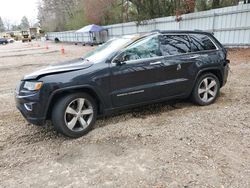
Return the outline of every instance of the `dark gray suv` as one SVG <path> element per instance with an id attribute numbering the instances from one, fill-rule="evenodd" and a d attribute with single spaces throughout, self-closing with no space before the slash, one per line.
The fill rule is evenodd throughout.
<path id="1" fill-rule="evenodd" d="M 51 120 L 56 130 L 65 135 L 74 138 L 79 137 L 87 133 L 92 127 L 95 122 L 97 117 L 101 115 L 107 115 L 115 111 L 145 104 L 152 103 L 179 98 L 191 98 L 197 105 L 209 105 L 215 101 L 219 93 L 220 88 L 226 83 L 228 74 L 229 64 L 226 50 L 211 33 L 198 31 L 163 31 L 161 32 L 155 32 L 144 35 L 134 35 L 121 37 L 112 39 L 83 57 L 67 62 L 52 65 L 46 68 L 25 76 L 22 81 L 18 84 L 16 91 L 16 103 L 17 107 L 28 121 L 33 124 L 43 125 L 46 120 Z"/>

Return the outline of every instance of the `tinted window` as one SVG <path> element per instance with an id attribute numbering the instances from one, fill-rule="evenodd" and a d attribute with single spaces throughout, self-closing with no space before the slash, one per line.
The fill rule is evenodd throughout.
<path id="1" fill-rule="evenodd" d="M 155 57 L 160 56 L 162 55 L 159 48 L 159 43 L 158 36 L 151 36 L 153 37 L 148 37 L 137 42 L 128 47 L 124 52 L 122 56 L 125 61 L 140 59 Z"/>
<path id="2" fill-rule="evenodd" d="M 95 63 L 103 61 L 106 58 L 116 51 L 121 49 L 125 45 L 127 45 L 132 42 L 132 40 L 131 38 L 127 38 L 123 37 L 121 38 L 115 38 L 108 41 L 94 50 L 86 54 L 83 58 Z"/>
<path id="3" fill-rule="evenodd" d="M 160 41 L 161 51 L 164 56 L 172 55 L 176 55 L 186 53 L 191 51 L 190 46 L 189 38 L 185 35 L 161 35 L 160 37 Z"/>
<path id="4" fill-rule="evenodd" d="M 194 35 L 190 35 L 192 51 L 196 51 L 211 50 L 216 49 L 216 47 L 208 36 L 200 34 L 196 34 Z"/>

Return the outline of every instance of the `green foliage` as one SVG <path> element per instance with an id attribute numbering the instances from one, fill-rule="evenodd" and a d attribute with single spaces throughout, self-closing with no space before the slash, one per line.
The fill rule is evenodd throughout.
<path id="1" fill-rule="evenodd" d="M 238 4 L 238 0 L 41 0 L 41 3 L 38 8 L 39 12 L 38 18 L 43 29 L 47 31 L 57 31 L 78 29 L 88 24 L 97 24 L 104 25 L 125 22 L 135 21 L 139 24 L 143 24 L 147 20 L 160 17 L 180 15 L 197 11 L 209 10 L 209 9 L 235 5 Z"/>
<path id="2" fill-rule="evenodd" d="M 21 20 L 20 28 L 23 30 L 25 30 L 29 29 L 30 25 L 28 20 L 26 16 L 24 16 Z"/>
<path id="3" fill-rule="evenodd" d="M 77 11 L 76 11 L 72 17 L 68 18 L 65 25 L 65 29 L 68 30 L 72 30 L 81 28 L 83 25 L 87 25 L 88 24 L 86 20 L 85 19 L 83 10 L 79 10 Z"/>
<path id="4" fill-rule="evenodd" d="M 207 0 L 196 0 L 196 8 L 195 6 L 197 12 L 198 11 L 202 11 L 210 9 L 211 7 L 208 2 Z"/>
<path id="5" fill-rule="evenodd" d="M 11 30 L 14 31 L 22 30 L 23 29 L 19 26 L 21 25 L 12 25 L 12 26 Z"/>
<path id="6" fill-rule="evenodd" d="M 239 3 L 239 0 L 225 0 L 227 1 L 223 0 L 225 1 L 221 0 L 219 6 L 220 7 L 224 7 L 236 5 Z"/>
<path id="7" fill-rule="evenodd" d="M 196 0 L 196 11 L 202 11 L 211 9 L 220 8 L 224 7 L 237 5 L 239 2 L 239 0 Z"/>

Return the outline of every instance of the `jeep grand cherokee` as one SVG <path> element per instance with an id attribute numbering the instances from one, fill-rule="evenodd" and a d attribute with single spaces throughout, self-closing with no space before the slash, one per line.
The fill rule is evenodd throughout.
<path id="1" fill-rule="evenodd" d="M 16 91 L 16 103 L 17 107 L 28 121 L 33 124 L 43 125 L 46 120 L 51 120 L 56 130 L 66 136 L 74 138 L 80 137 L 90 131 L 96 120 L 97 116 L 109 114 L 117 110 L 172 99 L 190 97 L 197 105 L 209 105 L 215 101 L 219 93 L 220 88 L 226 83 L 229 69 L 226 50 L 211 33 L 199 31 L 160 31 L 141 35 L 135 35 L 113 38 L 95 50 L 80 58 L 70 61 L 52 65 L 46 68 L 25 76 L 18 85 Z"/>

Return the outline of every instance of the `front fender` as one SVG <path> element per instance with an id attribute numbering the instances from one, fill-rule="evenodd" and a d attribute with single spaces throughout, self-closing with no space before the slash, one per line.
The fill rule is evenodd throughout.
<path id="1" fill-rule="evenodd" d="M 46 117 L 48 117 L 49 113 L 52 109 L 50 109 L 53 105 L 57 98 L 58 97 L 63 96 L 64 93 L 72 93 L 72 91 L 86 91 L 88 94 L 88 90 L 89 91 L 93 92 L 95 96 L 92 96 L 99 98 L 97 99 L 101 104 L 102 108 L 104 108 L 104 109 L 108 107 L 107 101 L 104 100 L 104 97 L 99 90 L 99 89 L 94 87 L 90 85 L 76 85 L 78 86 L 73 86 L 61 88 L 54 91 L 52 93 L 49 98 L 47 103 L 45 113 L 46 111 Z M 89 94 L 91 94 L 90 92 Z"/>

